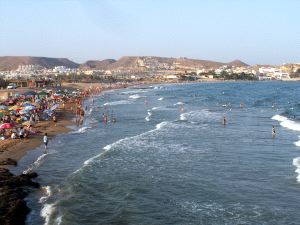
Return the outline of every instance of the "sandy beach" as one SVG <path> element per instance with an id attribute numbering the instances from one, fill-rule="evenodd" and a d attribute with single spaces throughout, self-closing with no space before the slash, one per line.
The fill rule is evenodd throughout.
<path id="1" fill-rule="evenodd" d="M 44 133 L 48 133 L 50 139 L 55 136 L 59 134 L 68 132 L 70 129 L 67 127 L 75 123 L 71 120 L 74 116 L 74 111 L 71 110 L 72 105 L 74 108 L 74 104 L 70 104 L 66 104 L 66 107 L 63 111 L 62 109 L 58 111 L 58 121 L 55 125 L 53 121 L 42 121 L 37 124 L 34 128 L 40 132 L 35 135 L 31 136 L 23 141 L 19 139 L 11 140 L 13 139 L 3 140 L 0 143 L 0 162 L 1 162 L 7 159 L 11 159 L 17 162 L 19 160 L 28 152 L 26 151 L 32 150 L 37 147 L 43 144 L 42 140 Z M 10 165 L 0 165 L 0 167 L 8 168 Z"/>

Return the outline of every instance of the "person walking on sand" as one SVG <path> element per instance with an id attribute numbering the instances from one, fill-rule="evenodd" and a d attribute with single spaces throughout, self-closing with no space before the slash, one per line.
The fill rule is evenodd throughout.
<path id="1" fill-rule="evenodd" d="M 48 139 L 47 133 L 45 133 L 43 138 L 43 142 L 45 147 L 45 151 L 47 151 Z"/>
<path id="2" fill-rule="evenodd" d="M 276 132 L 275 128 L 276 127 L 272 126 L 272 138 L 275 138 Z"/>

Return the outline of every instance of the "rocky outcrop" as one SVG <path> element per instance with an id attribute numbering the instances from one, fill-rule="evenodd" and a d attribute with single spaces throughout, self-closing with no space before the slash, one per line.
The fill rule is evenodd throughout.
<path id="1" fill-rule="evenodd" d="M 7 158 L 7 159 L 0 161 L 0 165 L 10 165 L 17 166 L 17 161 L 14 160 L 10 158 Z"/>
<path id="2" fill-rule="evenodd" d="M 9 170 L 0 167 L 0 225 L 24 225 L 25 223 L 26 217 L 30 210 L 27 206 L 24 199 L 29 193 L 33 188 L 38 188 L 41 186 L 37 183 L 32 181 L 32 178 L 38 177 L 36 173 L 24 174 L 16 176 L 9 172 Z"/>

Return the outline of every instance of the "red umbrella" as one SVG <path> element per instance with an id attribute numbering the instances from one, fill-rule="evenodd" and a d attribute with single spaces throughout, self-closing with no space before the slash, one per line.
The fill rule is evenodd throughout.
<path id="1" fill-rule="evenodd" d="M 13 125 L 9 123 L 5 123 L 0 125 L 0 129 L 12 129 L 13 127 Z"/>

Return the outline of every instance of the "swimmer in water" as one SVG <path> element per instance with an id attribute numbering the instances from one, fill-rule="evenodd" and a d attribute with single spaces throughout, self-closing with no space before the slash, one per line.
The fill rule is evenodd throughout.
<path id="1" fill-rule="evenodd" d="M 272 126 L 272 138 L 275 138 L 276 132 L 275 128 L 276 127 Z"/>
<path id="2" fill-rule="evenodd" d="M 240 108 L 244 108 L 244 104 L 241 100 L 240 104 Z"/>
<path id="3" fill-rule="evenodd" d="M 223 118 L 223 125 L 226 126 L 227 122 L 225 115 Z"/>

